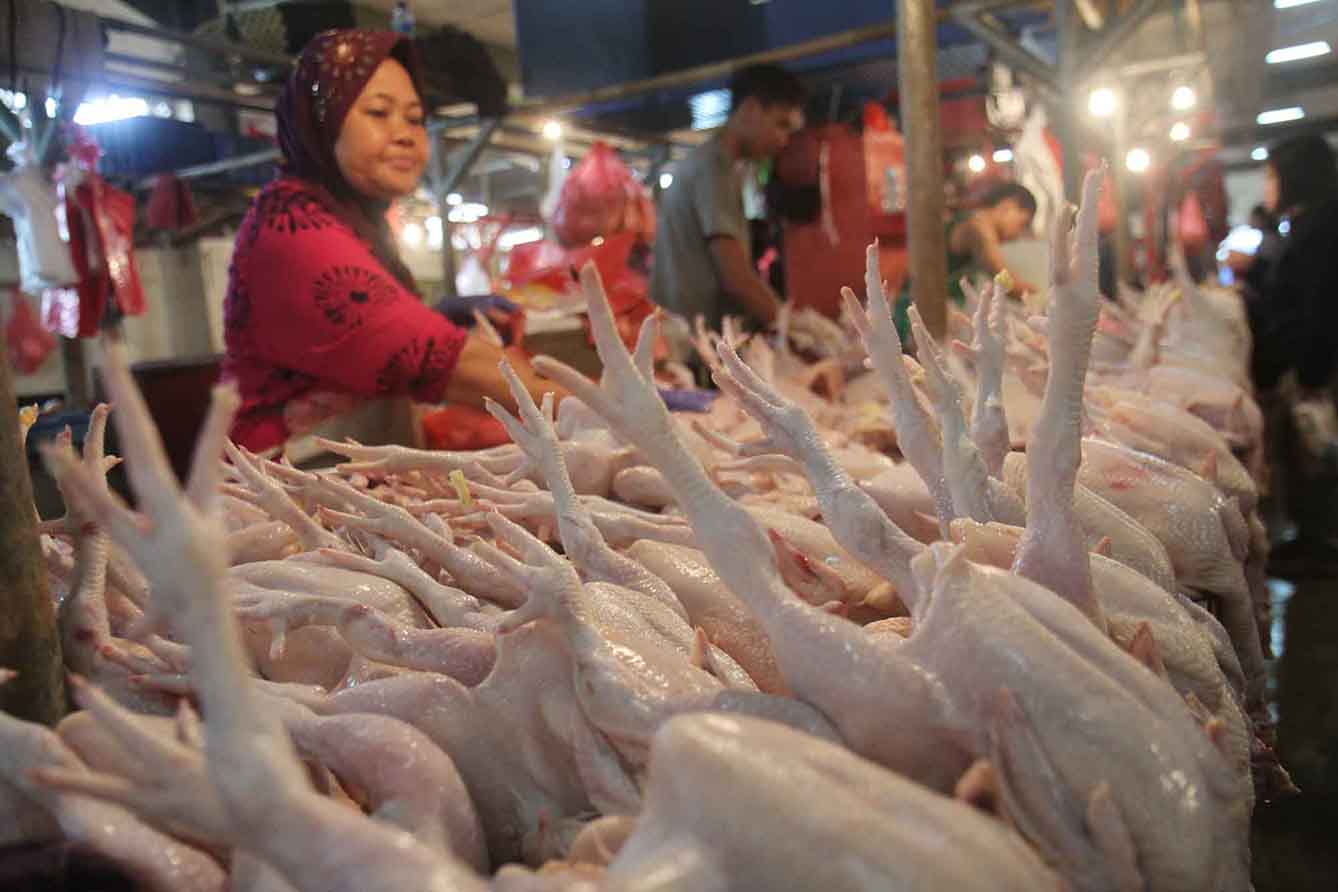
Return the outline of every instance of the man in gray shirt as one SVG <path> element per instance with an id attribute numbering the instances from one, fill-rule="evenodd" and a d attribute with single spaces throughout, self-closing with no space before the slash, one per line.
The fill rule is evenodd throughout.
<path id="1" fill-rule="evenodd" d="M 739 70 L 731 81 L 731 114 L 721 130 L 675 166 L 672 184 L 660 195 L 650 295 L 656 303 L 691 320 L 700 313 L 711 327 L 718 328 L 723 315 L 741 315 L 764 326 L 774 319 L 781 299 L 754 270 L 749 229 L 743 206 L 741 164 L 775 157 L 803 123 L 804 89 L 796 77 L 778 66 L 760 65 Z"/>

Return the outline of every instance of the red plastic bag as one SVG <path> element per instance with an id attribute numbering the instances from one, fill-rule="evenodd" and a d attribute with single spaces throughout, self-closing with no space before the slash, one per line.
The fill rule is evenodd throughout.
<path id="1" fill-rule="evenodd" d="M 442 450 L 469 450 L 489 448 L 510 443 L 510 438 L 503 426 L 486 411 L 462 405 L 451 405 L 426 413 L 422 418 L 422 426 L 428 448 Z"/>
<path id="2" fill-rule="evenodd" d="M 634 233 L 625 232 L 606 238 L 599 244 L 586 244 L 570 249 L 564 249 L 547 241 L 518 245 L 511 252 L 507 277 L 512 286 L 517 288 L 532 284 L 541 284 L 559 292 L 575 287 L 571 271 L 578 270 L 588 262 L 593 262 L 601 275 L 616 313 L 618 309 L 617 299 L 612 293 L 616 282 L 624 279 L 645 281 L 644 277 L 629 268 L 629 264 L 632 251 L 638 239 Z"/>
<path id="3" fill-rule="evenodd" d="M 80 132 L 69 148 L 72 164 L 61 187 L 65 202 L 72 257 L 78 278 L 79 311 L 76 331 L 61 331 L 68 336 L 90 337 L 96 334 L 112 300 L 121 315 L 142 315 L 145 309 L 145 299 L 133 255 L 135 204 L 133 196 L 110 186 L 95 172 L 99 148 L 85 135 Z M 64 322 L 71 322 L 66 312 Z"/>
<path id="4" fill-rule="evenodd" d="M 1190 191 L 1182 201 L 1177 216 L 1177 237 L 1186 250 L 1199 250 L 1208 242 L 1208 229 L 1200 201 L 1196 192 Z"/>
<path id="5" fill-rule="evenodd" d="M 147 222 L 150 228 L 173 231 L 184 229 L 195 224 L 198 218 L 191 192 L 187 184 L 173 174 L 160 174 L 156 179 L 147 204 L 146 215 Z"/>
<path id="6" fill-rule="evenodd" d="M 648 299 L 649 289 L 647 277 L 630 266 L 631 254 L 639 237 L 633 232 L 624 232 L 605 239 L 598 244 L 587 244 L 567 251 L 549 242 L 537 242 L 517 246 L 511 253 L 507 277 L 513 287 L 519 288 L 532 284 L 540 284 L 557 291 L 577 289 L 571 273 L 592 261 L 600 275 L 620 332 L 629 350 L 634 348 L 642 321 L 655 310 L 654 304 Z M 590 331 L 588 318 L 584 323 L 588 335 Z"/>
<path id="7" fill-rule="evenodd" d="M 574 247 L 585 244 L 597 236 L 609 236 L 616 233 L 632 232 L 649 241 L 654 236 L 655 216 L 654 207 L 649 196 L 630 170 L 607 144 L 597 141 L 586 156 L 572 170 L 563 184 L 552 220 L 554 232 L 563 246 Z"/>
<path id="8" fill-rule="evenodd" d="M 26 297 L 16 290 L 11 290 L 12 311 L 6 327 L 6 339 L 11 366 L 20 374 L 32 374 L 40 368 L 57 346 L 57 339 L 44 327 Z"/>
<path id="9" fill-rule="evenodd" d="M 1114 180 L 1109 170 L 1105 170 L 1103 174 L 1103 181 L 1098 200 L 1098 229 L 1101 234 L 1108 234 L 1113 232 L 1118 223 L 1118 208 L 1115 196 Z M 1096 169 L 1100 163 L 1097 159 L 1093 158 L 1089 166 L 1089 170 Z"/>
<path id="10" fill-rule="evenodd" d="M 869 102 L 865 104 L 863 142 L 869 210 L 875 216 L 905 214 L 908 184 L 902 135 L 894 128 L 881 104 Z"/>

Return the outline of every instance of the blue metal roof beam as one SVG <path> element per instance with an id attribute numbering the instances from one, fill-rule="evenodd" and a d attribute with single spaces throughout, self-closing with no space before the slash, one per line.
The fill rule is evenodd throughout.
<path id="1" fill-rule="evenodd" d="M 816 25 L 800 21 L 797 27 L 767 29 L 770 36 L 789 36 L 786 32 L 813 34 L 812 27 L 820 28 L 818 36 L 803 40 L 781 40 L 760 53 L 713 62 L 651 77 L 632 83 L 606 86 L 568 95 L 520 103 L 514 110 L 518 115 L 531 117 L 555 114 L 588 117 L 636 109 L 648 105 L 685 100 L 689 95 L 724 86 L 733 70 L 742 65 L 761 60 L 799 44 L 815 44 L 814 52 L 800 57 L 787 56 L 781 60 L 801 75 L 807 71 L 857 64 L 876 58 L 895 59 L 895 22 L 884 15 L 893 5 L 892 0 L 866 0 L 854 14 L 858 26 L 841 29 L 844 20 L 834 19 L 830 9 L 823 9 Z M 1036 0 L 982 0 L 951 3 L 939 1 L 941 23 L 937 30 L 939 46 L 946 48 L 981 43 L 971 32 L 952 21 L 953 10 L 990 11 L 1012 33 L 1047 22 L 1049 13 L 1036 11 Z M 767 6 L 784 7 L 791 13 L 812 9 L 810 4 L 775 4 Z M 876 17 L 867 14 L 869 7 L 878 10 Z M 1006 6 L 1027 8 L 1007 10 Z"/>

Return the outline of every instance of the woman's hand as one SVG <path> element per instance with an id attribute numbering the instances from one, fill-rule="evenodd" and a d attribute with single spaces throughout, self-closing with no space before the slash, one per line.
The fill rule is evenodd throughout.
<path id="1" fill-rule="evenodd" d="M 541 401 L 545 392 L 552 392 L 558 402 L 567 395 L 567 389 L 537 374 L 523 350 L 499 347 L 474 335 L 470 335 L 459 357 L 454 371 L 447 385 L 444 396 L 445 401 L 482 408 L 485 398 L 489 398 L 513 411 L 517 408 L 508 386 L 499 369 L 499 364 L 504 358 L 509 361 L 525 388 L 536 402 Z"/>

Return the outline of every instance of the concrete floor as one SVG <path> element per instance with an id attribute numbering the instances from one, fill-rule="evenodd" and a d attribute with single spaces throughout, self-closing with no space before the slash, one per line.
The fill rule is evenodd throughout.
<path id="1" fill-rule="evenodd" d="M 1274 607 L 1272 685 L 1278 722 L 1278 755 L 1302 793 L 1280 801 L 1258 803 L 1253 820 L 1254 877 L 1256 892 L 1329 892 L 1338 888 L 1338 567 L 1317 564 L 1307 567 L 1292 580 L 1269 580 Z"/>

